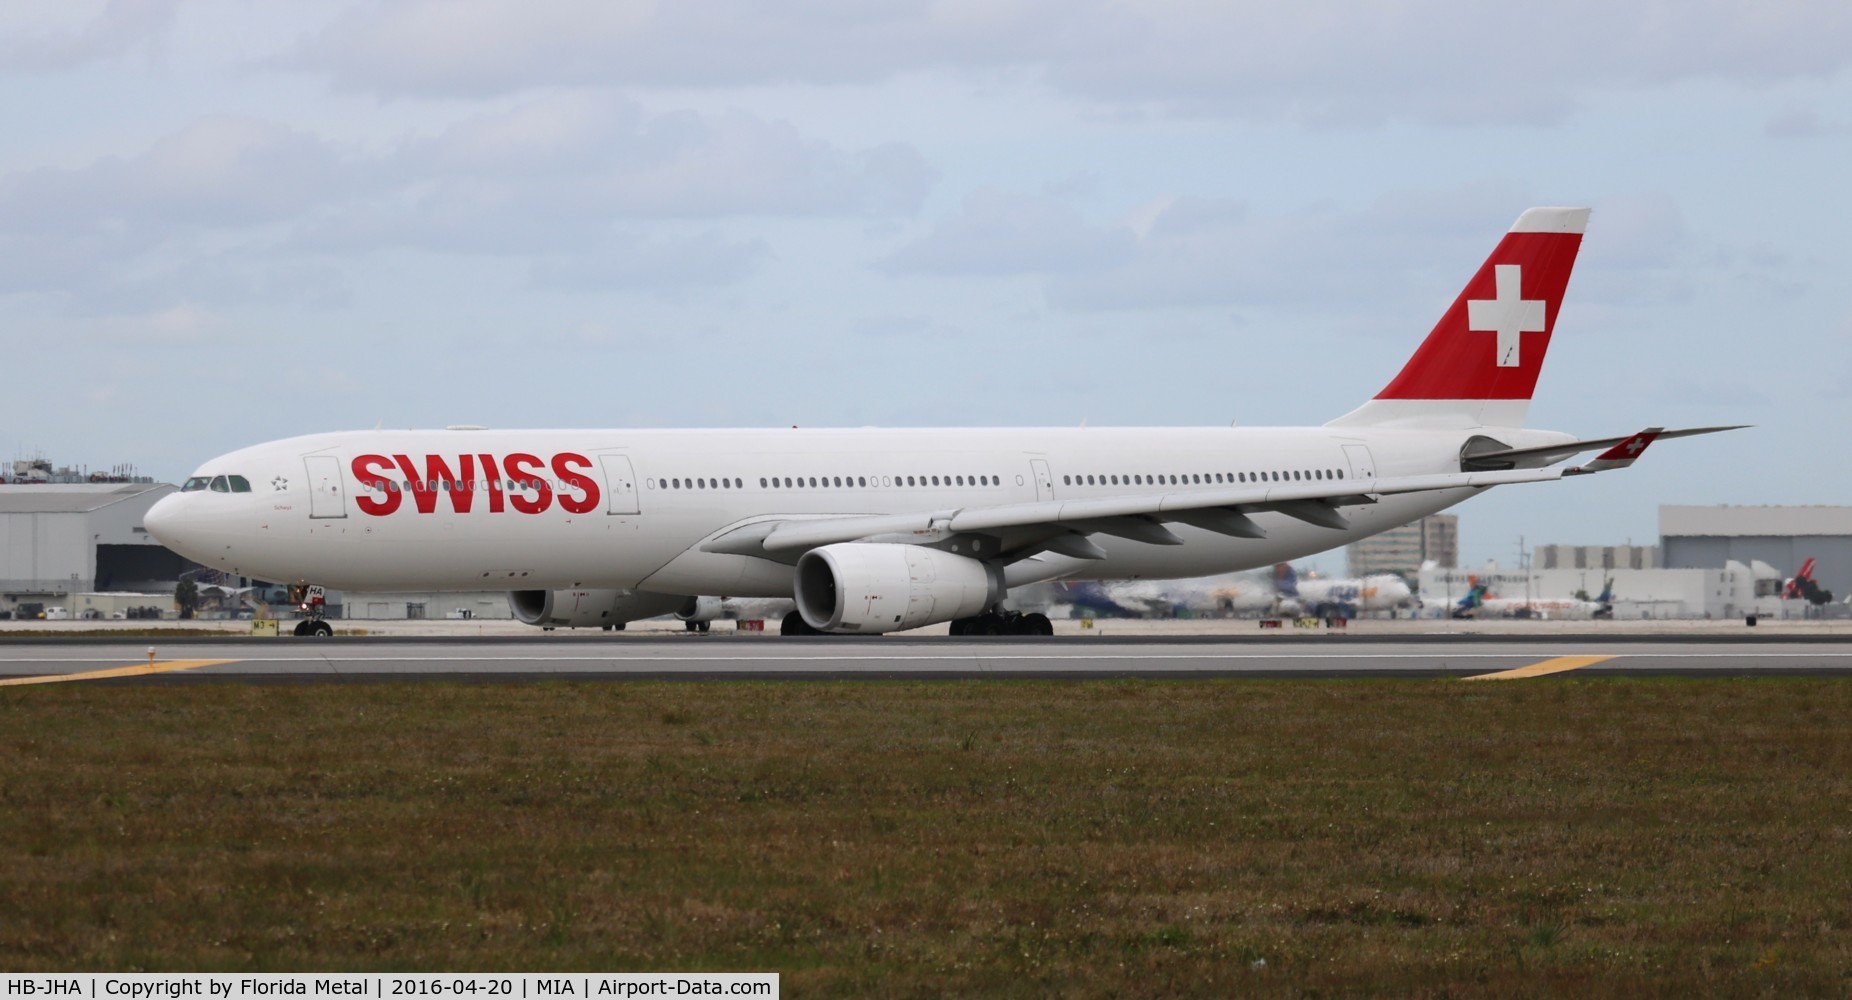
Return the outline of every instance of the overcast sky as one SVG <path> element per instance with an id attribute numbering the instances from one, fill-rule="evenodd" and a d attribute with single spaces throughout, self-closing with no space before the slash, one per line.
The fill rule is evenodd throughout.
<path id="1" fill-rule="evenodd" d="M 680 2 L 553 0 L 281 4 L 244 0 L 8 0 L 0 25 L 0 445 L 91 468 L 127 461 L 174 481 L 212 454 L 319 429 L 415 426 L 1162 425 L 1321 424 L 1381 389 L 1515 217 L 1531 204 L 1593 205 L 1595 211 L 1532 410 L 1532 424 L 1597 437 L 1646 427 L 1753 422 L 1755 430 L 1658 446 L 1634 471 L 1566 483 L 1502 489 L 1459 507 L 1466 558 L 1513 560 L 1520 534 L 1533 544 L 1652 541 L 1659 503 L 1852 503 L 1846 428 L 1852 397 L 1852 195 L 1852 7 L 1843 0 L 1495 3 L 1104 3 L 1087 0 Z"/>

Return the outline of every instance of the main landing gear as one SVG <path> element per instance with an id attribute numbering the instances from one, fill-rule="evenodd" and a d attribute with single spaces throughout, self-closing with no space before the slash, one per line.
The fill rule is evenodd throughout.
<path id="1" fill-rule="evenodd" d="M 1024 614 L 1010 611 L 1006 612 L 989 612 L 981 615 L 953 620 L 950 624 L 950 636 L 1052 636 L 1054 632 L 1051 621 L 1041 613 Z M 810 627 L 800 613 L 794 610 L 785 616 L 781 624 L 781 634 L 785 636 L 815 636 L 827 634 Z"/>
<path id="2" fill-rule="evenodd" d="M 793 609 L 782 619 L 780 629 L 781 636 L 814 636 L 827 634 L 811 627 L 804 620 L 800 612 Z"/>
<path id="3" fill-rule="evenodd" d="M 684 623 L 685 625 L 685 631 L 692 632 L 706 633 L 710 631 L 710 622 L 706 621 L 688 621 Z"/>
<path id="4" fill-rule="evenodd" d="M 954 620 L 950 624 L 950 636 L 1052 636 L 1054 632 L 1051 621 L 1044 615 L 1039 613 L 1024 614 L 1012 611 L 990 612 L 976 616 Z"/>
<path id="5" fill-rule="evenodd" d="M 331 625 L 326 621 L 318 617 L 298 622 L 294 629 L 294 636 L 331 637 L 334 631 Z"/>

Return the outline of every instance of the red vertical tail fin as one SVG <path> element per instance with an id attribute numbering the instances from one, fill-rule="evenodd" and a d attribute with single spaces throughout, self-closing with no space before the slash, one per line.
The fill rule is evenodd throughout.
<path id="1" fill-rule="evenodd" d="M 1519 217 L 1395 378 L 1375 398 L 1330 425 L 1520 426 L 1524 421 L 1587 222 L 1589 208 L 1531 208 Z"/>

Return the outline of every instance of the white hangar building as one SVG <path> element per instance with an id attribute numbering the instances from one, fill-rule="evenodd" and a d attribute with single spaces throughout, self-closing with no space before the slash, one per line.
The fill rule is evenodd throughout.
<path id="1" fill-rule="evenodd" d="M 75 595 L 101 591 L 157 590 L 171 593 L 179 573 L 193 565 L 152 539 L 141 522 L 153 504 L 176 489 L 173 485 L 145 483 L 87 483 L 19 484 L 0 484 L 0 611 L 12 611 L 21 604 L 68 605 Z"/>
<path id="2" fill-rule="evenodd" d="M 1814 578 L 1838 600 L 1852 594 L 1852 506 L 1807 505 L 1783 506 L 1696 506 L 1664 505 L 1660 506 L 1661 565 L 1670 568 L 1723 568 L 1729 561 L 1748 565 L 1758 561 L 1771 565 L 1783 578 L 1792 577 L 1807 558 L 1817 559 Z"/>

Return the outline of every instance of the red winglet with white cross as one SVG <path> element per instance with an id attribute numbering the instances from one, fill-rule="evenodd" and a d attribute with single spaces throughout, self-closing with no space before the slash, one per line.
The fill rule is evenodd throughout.
<path id="1" fill-rule="evenodd" d="M 1630 466 L 1663 431 L 1662 427 L 1652 427 L 1633 434 L 1602 453 L 1593 460 L 1571 471 L 1576 472 L 1596 472 Z"/>

